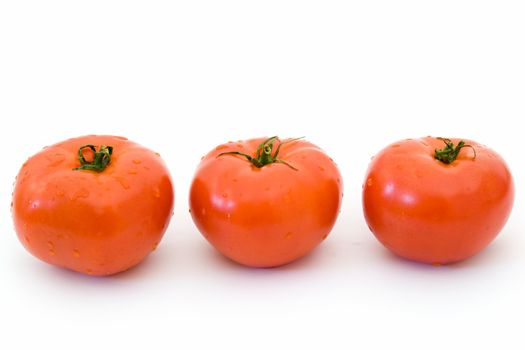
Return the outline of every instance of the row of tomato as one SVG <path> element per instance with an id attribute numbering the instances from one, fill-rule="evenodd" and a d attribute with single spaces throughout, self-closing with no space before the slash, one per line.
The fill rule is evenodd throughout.
<path id="1" fill-rule="evenodd" d="M 142 261 L 159 244 L 173 214 L 174 190 L 170 174 L 159 154 L 122 137 L 93 135 L 66 140 L 46 148 L 28 159 L 18 174 L 13 194 L 12 212 L 18 237 L 29 252 L 48 263 L 91 275 L 110 275 L 126 270 Z M 343 182 L 335 162 L 317 146 L 303 139 L 284 139 L 273 137 L 226 143 L 215 148 L 204 157 L 197 169 L 191 186 L 189 200 L 191 215 L 200 232 L 223 255 L 241 264 L 254 267 L 272 267 L 286 264 L 307 254 L 328 236 L 339 214 L 343 195 Z M 466 259 L 486 247 L 503 228 L 512 208 L 514 191 L 511 174 L 504 160 L 491 149 L 472 141 L 427 137 L 401 141 L 388 146 L 373 158 L 364 181 L 362 197 L 365 219 L 378 240 L 393 252 L 407 259 L 434 264 L 446 264 Z"/>

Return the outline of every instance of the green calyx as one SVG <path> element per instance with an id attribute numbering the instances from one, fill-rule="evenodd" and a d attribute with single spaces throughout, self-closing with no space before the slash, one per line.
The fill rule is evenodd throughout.
<path id="1" fill-rule="evenodd" d="M 299 170 L 285 161 L 277 157 L 279 153 L 282 145 L 288 143 L 298 140 L 303 138 L 298 138 L 292 139 L 279 143 L 274 153 L 272 155 L 274 143 L 280 139 L 276 136 L 273 137 L 269 138 L 260 144 L 257 149 L 255 156 L 251 156 L 247 154 L 240 152 L 236 151 L 230 152 L 224 152 L 217 155 L 219 157 L 226 155 L 239 155 L 246 158 L 254 167 L 261 168 L 269 164 L 278 163 L 283 164 L 289 167 L 294 170 Z"/>
<path id="2" fill-rule="evenodd" d="M 88 170 L 98 172 L 102 172 L 107 167 L 111 160 L 111 156 L 113 151 L 113 147 L 101 145 L 97 151 L 94 145 L 85 145 L 80 147 L 78 151 L 78 158 L 80 163 L 79 167 L 72 169 L 75 170 Z M 87 161 L 84 156 L 84 149 L 88 148 L 93 152 L 93 161 Z"/>
<path id="3" fill-rule="evenodd" d="M 477 158 L 476 157 L 476 151 L 472 145 L 466 144 L 462 139 L 455 147 L 451 140 L 447 138 L 437 138 L 445 143 L 445 147 L 441 149 L 435 149 L 434 158 L 446 164 L 450 164 L 455 161 L 459 154 L 462 148 L 467 147 L 472 149 L 474 153 L 473 159 Z"/>

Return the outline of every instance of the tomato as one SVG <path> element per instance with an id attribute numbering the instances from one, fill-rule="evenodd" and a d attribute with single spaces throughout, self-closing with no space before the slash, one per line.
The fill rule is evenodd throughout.
<path id="1" fill-rule="evenodd" d="M 390 145 L 373 158 L 368 170 L 363 187 L 363 205 L 365 218 L 371 230 L 380 242 L 397 255 L 415 261 L 436 264 L 445 264 L 459 261 L 474 255 L 488 245 L 502 229 L 508 218 L 513 204 L 514 192 L 512 176 L 505 162 L 496 152 L 474 141 L 426 137 L 421 139 L 401 141 Z"/>
<path id="2" fill-rule="evenodd" d="M 30 158 L 22 167 L 17 177 L 13 194 L 12 212 L 17 235 L 27 250 L 39 259 L 51 264 L 91 275 L 109 275 L 123 271 L 137 264 L 156 248 L 168 225 L 173 211 L 174 192 L 169 172 L 158 154 L 124 138 L 112 136 L 86 136 L 67 140 L 45 148 Z"/>
<path id="3" fill-rule="evenodd" d="M 192 182 L 189 201 L 192 218 L 202 234 L 223 255 L 241 264 L 254 267 L 272 267 L 285 264 L 304 256 L 326 238 L 334 225 L 340 209 L 342 194 L 342 180 L 336 165 L 320 148 L 309 142 L 299 139 L 279 140 L 276 136 L 268 139 L 261 138 L 229 143 L 218 146 L 202 159 Z"/>

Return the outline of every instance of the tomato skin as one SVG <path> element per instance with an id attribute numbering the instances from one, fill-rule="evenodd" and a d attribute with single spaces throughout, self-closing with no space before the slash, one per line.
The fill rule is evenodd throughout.
<path id="1" fill-rule="evenodd" d="M 91 275 L 110 275 L 126 270 L 142 261 L 159 243 L 170 221 L 173 212 L 174 190 L 169 172 L 159 155 L 122 137 L 92 135 L 67 140 L 45 148 L 33 156 L 22 166 L 15 183 L 12 211 L 16 232 L 21 242 L 30 253 L 47 263 Z M 111 161 L 105 170 L 100 173 L 86 170 L 71 170 L 79 166 L 78 149 L 87 144 L 113 146 Z"/>
<path id="2" fill-rule="evenodd" d="M 283 145 L 278 156 L 298 170 L 294 170 L 285 164 L 273 163 L 258 169 L 241 156 L 225 155 L 218 157 L 219 153 L 237 151 L 254 155 L 258 145 L 265 141 L 264 137 L 220 145 L 203 158 L 196 172 L 191 186 L 189 202 L 192 217 L 196 225 L 205 238 L 220 252 L 227 257 L 243 265 L 254 267 L 273 267 L 289 263 L 307 254 L 326 238 L 334 225 L 340 209 L 342 194 L 342 180 L 336 165 L 322 150 L 307 141 L 299 140 Z"/>
<path id="3" fill-rule="evenodd" d="M 444 142 L 438 138 L 426 137 L 421 139 L 400 141 L 387 147 L 374 157 L 369 167 L 363 186 L 363 205 L 365 218 L 371 230 L 380 242 L 397 255 L 415 261 L 434 264 L 445 264 L 460 261 L 474 255 L 484 248 L 494 239 L 504 226 L 511 212 L 514 196 L 514 188 L 511 174 L 504 160 L 494 151 L 473 141 L 464 140 L 475 149 L 463 148 L 455 161 L 448 165 L 434 158 L 434 150 L 443 148 Z M 452 139 L 453 144 L 457 144 L 461 139 Z"/>

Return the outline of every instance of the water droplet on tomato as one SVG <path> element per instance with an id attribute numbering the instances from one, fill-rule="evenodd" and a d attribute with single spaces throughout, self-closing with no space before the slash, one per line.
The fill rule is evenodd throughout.
<path id="1" fill-rule="evenodd" d="M 48 162 L 48 166 L 53 167 L 55 167 L 59 165 L 65 160 L 65 155 L 63 154 L 57 153 L 53 155 L 46 155 L 46 159 Z"/>
<path id="2" fill-rule="evenodd" d="M 72 201 L 80 198 L 88 198 L 90 194 L 89 190 L 83 188 L 79 190 L 73 195 Z"/>
<path id="3" fill-rule="evenodd" d="M 390 147 L 392 148 L 396 148 L 400 147 L 400 144 L 394 144 Z"/>
<path id="4" fill-rule="evenodd" d="M 206 209 L 204 208 L 201 209 L 201 214 L 204 215 L 206 214 Z"/>
<path id="5" fill-rule="evenodd" d="M 373 185 L 373 180 L 372 178 L 368 178 L 366 182 L 366 185 L 369 187 Z"/>
<path id="6" fill-rule="evenodd" d="M 55 194 L 56 197 L 60 198 L 64 196 L 65 195 L 64 191 L 60 190 L 57 190 L 57 192 Z"/>
<path id="7" fill-rule="evenodd" d="M 422 140 L 420 140 L 420 143 L 426 147 L 430 146 L 429 145 L 428 143 Z"/>
<path id="8" fill-rule="evenodd" d="M 231 213 L 227 213 L 227 219 L 231 219 Z"/>
<path id="9" fill-rule="evenodd" d="M 47 244 L 49 250 L 54 249 L 54 243 L 52 241 L 48 241 Z"/>
<path id="10" fill-rule="evenodd" d="M 293 233 L 291 232 L 287 232 L 285 236 L 285 239 L 289 240 L 290 239 L 293 237 Z"/>
<path id="11" fill-rule="evenodd" d="M 139 159 L 135 159 L 132 161 L 133 163 L 139 165 L 137 164 L 141 164 L 142 161 Z"/>
<path id="12" fill-rule="evenodd" d="M 138 171 L 134 169 L 130 169 L 128 172 L 128 174 L 133 175 L 139 174 L 138 173 Z"/>
<path id="13" fill-rule="evenodd" d="M 73 249 L 73 252 L 72 253 L 75 258 L 80 258 L 80 256 L 81 256 L 79 251 L 77 249 Z"/>
<path id="14" fill-rule="evenodd" d="M 153 196 L 156 198 L 160 198 L 161 195 L 160 190 L 158 187 L 154 187 L 153 190 Z"/>
<path id="15" fill-rule="evenodd" d="M 124 178 L 120 177 L 118 177 L 117 180 L 124 189 L 127 190 L 130 188 L 129 182 Z"/>
<path id="16" fill-rule="evenodd" d="M 88 269 L 85 270 L 85 271 L 88 275 L 92 275 L 93 274 L 93 270 L 88 268 Z"/>
<path id="17" fill-rule="evenodd" d="M 238 182 L 238 179 L 237 178 L 233 178 L 232 181 L 234 182 Z"/>
<path id="18" fill-rule="evenodd" d="M 328 233 L 326 234 L 322 237 L 322 240 L 324 240 L 328 237 Z"/>
<path id="19" fill-rule="evenodd" d="M 321 166 L 318 166 L 319 170 L 323 172 L 325 171 L 325 168 Z"/>
<path id="20" fill-rule="evenodd" d="M 228 198 L 228 194 L 226 192 L 222 194 L 223 199 L 224 198 Z"/>
<path id="21" fill-rule="evenodd" d="M 24 239 L 28 245 L 29 243 L 30 245 L 30 240 L 28 236 L 26 235 L 24 235 Z"/>
<path id="22" fill-rule="evenodd" d="M 53 249 L 49 249 L 48 252 L 49 255 L 51 256 L 55 256 L 56 253 L 55 252 Z"/>
<path id="23" fill-rule="evenodd" d="M 222 150 L 228 148 L 228 145 L 223 145 L 225 144 L 221 145 L 220 145 L 216 147 L 216 149 L 217 151 Z"/>
<path id="24" fill-rule="evenodd" d="M 156 250 L 158 246 L 158 241 L 156 244 L 155 242 L 152 246 L 151 250 L 152 252 Z"/>

